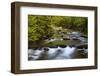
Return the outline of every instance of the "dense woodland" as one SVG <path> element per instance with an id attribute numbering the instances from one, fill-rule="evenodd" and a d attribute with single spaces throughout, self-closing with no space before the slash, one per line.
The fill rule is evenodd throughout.
<path id="1" fill-rule="evenodd" d="M 57 37 L 61 36 L 57 33 L 60 31 L 60 32 L 63 31 L 69 32 L 72 31 L 77 31 L 83 33 L 85 35 L 87 35 L 87 27 L 88 21 L 87 17 L 75 17 L 71 16 L 73 17 L 69 16 L 41 16 L 37 15 L 39 16 L 33 15 L 28 15 L 28 42 L 29 44 L 34 43 L 36 44 L 37 42 L 38 44 L 43 40 L 48 39 L 53 37 Z"/>

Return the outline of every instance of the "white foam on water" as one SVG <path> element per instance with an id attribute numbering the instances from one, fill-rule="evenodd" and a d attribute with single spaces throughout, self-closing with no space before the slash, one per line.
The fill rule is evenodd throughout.
<path id="1" fill-rule="evenodd" d="M 72 57 L 70 56 L 75 50 L 75 48 L 73 46 L 72 48 L 68 46 L 64 48 L 62 53 L 58 56 L 57 55 L 56 59 L 70 59 Z"/>

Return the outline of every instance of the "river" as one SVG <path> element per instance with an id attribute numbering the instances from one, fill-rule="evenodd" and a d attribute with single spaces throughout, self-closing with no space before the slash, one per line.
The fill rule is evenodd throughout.
<path id="1" fill-rule="evenodd" d="M 87 49 L 82 49 L 79 51 L 76 47 L 72 47 L 68 46 L 64 47 L 63 48 L 58 46 L 59 47 L 54 48 L 46 47 L 47 48 L 35 49 L 36 50 L 32 49 L 27 50 L 29 51 L 28 54 L 28 59 L 31 60 L 51 60 L 64 59 L 70 59 L 75 58 L 75 56 L 78 52 L 78 55 L 85 54 L 87 54 L 87 50 L 86 52 Z M 78 56 L 77 58 L 79 58 Z M 76 52 L 77 52 L 77 53 L 76 54 Z M 86 57 L 85 56 L 85 58 L 86 58 Z"/>
<path id="2" fill-rule="evenodd" d="M 87 49 L 88 45 L 87 42 L 87 38 L 83 37 L 79 35 L 75 32 L 74 32 L 69 36 L 71 37 L 70 40 L 65 40 L 61 39 L 59 40 L 65 44 L 67 45 L 60 46 L 48 47 L 49 46 L 40 48 L 34 48 L 28 49 L 28 60 L 51 60 L 64 59 L 68 59 L 83 58 L 88 58 L 88 47 Z M 57 40 L 55 39 L 53 39 L 52 41 L 52 39 L 48 42 L 53 42 Z"/>

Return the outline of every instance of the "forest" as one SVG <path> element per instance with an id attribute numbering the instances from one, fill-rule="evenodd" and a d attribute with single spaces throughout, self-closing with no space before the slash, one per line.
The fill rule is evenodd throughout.
<path id="1" fill-rule="evenodd" d="M 28 46 L 29 48 L 34 47 L 37 45 L 42 46 L 47 45 L 46 40 L 49 39 L 60 38 L 58 39 L 63 38 L 64 40 L 65 36 L 63 35 L 67 35 L 69 33 L 73 32 L 73 31 L 82 33 L 84 36 L 87 36 L 88 32 L 87 28 L 88 30 L 87 24 L 88 26 L 88 19 L 87 17 L 83 17 L 67 16 L 51 16 L 35 15 L 28 15 Z M 57 41 L 55 42 L 59 44 L 59 41 Z M 63 40 L 62 43 L 63 45 Z M 61 42 L 60 43 L 61 45 Z"/>

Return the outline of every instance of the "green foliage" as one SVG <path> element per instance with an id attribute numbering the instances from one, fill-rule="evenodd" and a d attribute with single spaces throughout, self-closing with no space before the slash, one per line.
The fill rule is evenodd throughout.
<path id="1" fill-rule="evenodd" d="M 51 31 L 53 31 L 51 27 L 50 26 L 50 20 L 48 16 L 37 16 L 29 15 L 28 18 L 28 40 L 31 41 L 36 41 L 47 38 L 48 36 L 48 38 L 52 36 L 53 32 Z"/>
<path id="2" fill-rule="evenodd" d="M 78 17 L 64 16 L 41 16 L 37 15 L 39 16 L 33 15 L 28 15 L 28 41 L 31 42 L 35 42 L 43 40 L 47 38 L 51 38 L 53 36 L 58 36 L 57 33 L 58 35 L 58 31 L 56 29 L 60 27 L 63 29 L 61 30 L 65 29 L 69 29 L 74 31 L 78 31 L 82 33 L 87 34 L 87 25 L 88 21 L 86 17 Z"/>
<path id="3" fill-rule="evenodd" d="M 77 30 L 85 34 L 87 34 L 87 27 L 88 29 L 87 24 L 88 23 L 87 20 L 88 22 L 87 18 L 81 17 L 76 17 L 74 21 L 73 22 L 73 26 L 77 27 L 74 29 Z"/>
<path id="4" fill-rule="evenodd" d="M 85 17 L 70 17 L 66 16 L 68 17 L 62 17 L 56 24 L 56 26 L 59 26 L 67 29 L 71 29 L 77 31 L 79 31 L 85 34 L 87 34 L 87 18 Z"/>
<path id="5" fill-rule="evenodd" d="M 68 46 L 66 45 L 72 45 L 79 44 L 81 42 L 78 40 L 61 40 L 63 41 L 59 40 L 55 40 L 55 41 L 47 43 L 45 43 L 45 46 L 49 46 L 47 47 L 53 46 L 64 45 Z"/>

